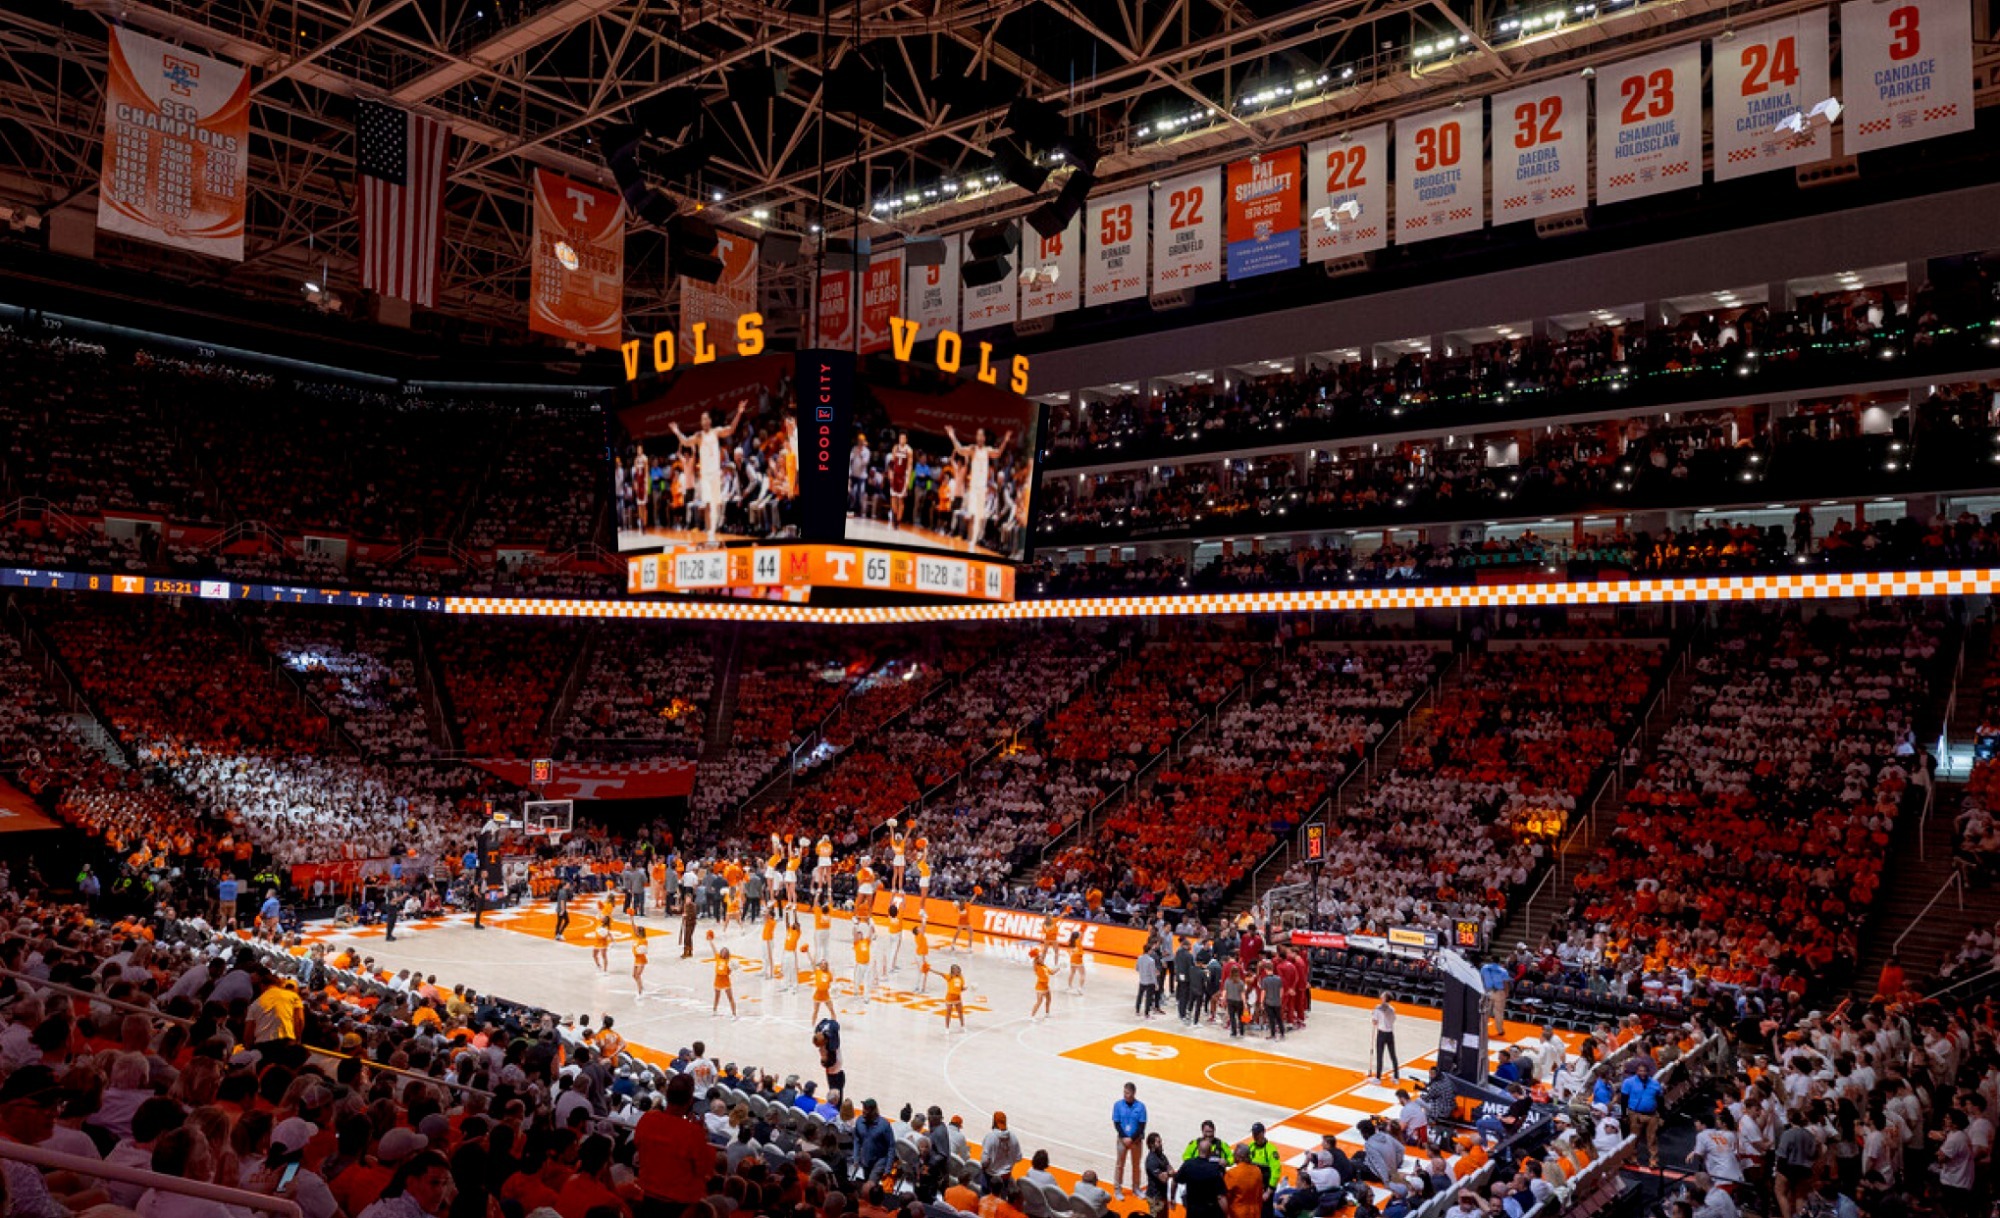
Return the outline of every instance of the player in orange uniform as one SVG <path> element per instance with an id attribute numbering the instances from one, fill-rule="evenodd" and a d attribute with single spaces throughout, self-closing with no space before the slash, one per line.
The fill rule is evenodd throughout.
<path id="1" fill-rule="evenodd" d="M 952 1016 L 956 1013 L 961 1031 L 965 1031 L 965 1019 L 963 1001 L 965 979 L 959 964 L 953 963 L 945 979 L 946 988 L 944 1013 L 947 1033 L 950 1029 Z"/>
<path id="2" fill-rule="evenodd" d="M 1032 949 L 1030 955 L 1035 974 L 1035 1001 L 1030 1016 L 1031 1020 L 1039 1016 L 1052 1015 L 1051 969 L 1045 957 L 1042 949 Z"/>
<path id="3" fill-rule="evenodd" d="M 721 1001 L 726 996 L 731 1008 L 732 1020 L 738 1016 L 731 980 L 730 952 L 727 947 L 717 948 L 712 943 L 714 932 L 709 931 L 714 971 L 714 992 L 712 1004 L 712 1015 L 718 1014 Z"/>

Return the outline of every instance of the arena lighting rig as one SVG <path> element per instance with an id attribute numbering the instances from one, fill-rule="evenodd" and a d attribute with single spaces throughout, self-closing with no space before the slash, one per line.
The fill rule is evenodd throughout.
<path id="1" fill-rule="evenodd" d="M 0 588 L 114 595 L 145 595 L 284 604 L 311 604 L 494 617 L 517 617 L 769 622 L 789 624 L 874 625 L 1019 620 L 1511 607 L 1547 607 L 1944 597 L 2000 593 L 2000 568 L 1981 568 L 1582 581 L 1452 587 L 1348 588 L 1276 592 L 1058 599 L 1006 603 L 834 608 L 763 602 L 718 602 L 435 595 L 0 567 Z"/>

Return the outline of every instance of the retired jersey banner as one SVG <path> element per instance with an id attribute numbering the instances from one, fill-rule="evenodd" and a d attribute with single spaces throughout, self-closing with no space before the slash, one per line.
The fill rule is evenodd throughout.
<path id="1" fill-rule="evenodd" d="M 104 230 L 188 251 L 238 261 L 243 259 L 249 147 L 249 78 L 243 68 L 114 25 L 108 44 L 105 120 L 97 223 Z"/>
<path id="2" fill-rule="evenodd" d="M 1220 175 L 1212 168 L 1165 181 L 1155 193 L 1153 232 L 1152 289 L 1153 294 L 1219 281 L 1222 273 Z"/>
<path id="3" fill-rule="evenodd" d="M 1703 132 L 1701 58 L 1699 44 L 1690 44 L 1604 68 L 1596 75 L 1596 191 L 1598 203 L 1617 202 L 1700 185 L 1702 180 Z"/>
<path id="4" fill-rule="evenodd" d="M 1262 153 L 1230 164 L 1226 170 L 1227 196 L 1226 248 L 1228 277 L 1238 279 L 1295 268 L 1300 265 L 1301 149 L 1292 147 Z"/>
<path id="5" fill-rule="evenodd" d="M 1484 223 L 1483 105 L 1479 101 L 1459 106 L 1450 106 L 1396 121 L 1396 241 L 1403 244 L 1480 229 Z"/>
<path id="6" fill-rule="evenodd" d="M 1071 219 L 1065 230 L 1053 237 L 1044 237 L 1030 228 L 1024 230 L 1019 262 L 1023 275 L 1020 316 L 1025 319 L 1048 316 L 1077 309 L 1081 305 L 1080 276 L 1081 213 Z M 1031 283 L 1025 277 L 1031 270 L 1034 275 Z"/>
<path id="7" fill-rule="evenodd" d="M 624 201 L 620 195 L 537 168 L 533 181 L 534 233 L 530 291 L 531 297 L 530 330 L 566 340 L 617 349 L 623 336 Z"/>
<path id="8" fill-rule="evenodd" d="M 1587 87 L 1581 77 L 1571 75 L 1496 95 L 1492 100 L 1493 128 L 1493 222 L 1499 224 L 1582 210 L 1587 203 L 1588 120 Z"/>
<path id="9" fill-rule="evenodd" d="M 1964 0 L 1901 0 L 1893 4 L 1851 0 L 1841 9 L 1845 151 L 1849 154 L 1974 129 L 1973 31 L 1970 5 Z"/>
<path id="10" fill-rule="evenodd" d="M 1832 126 L 1807 124 L 1801 132 L 1778 131 L 1779 124 L 1831 98 L 1828 10 L 1821 8 L 1736 33 L 1732 40 L 1711 42 L 1713 172 L 1717 181 L 1818 162 L 1832 156 Z"/>
<path id="11" fill-rule="evenodd" d="M 1309 262 L 1322 262 L 1346 255 L 1384 248 L 1388 239 L 1388 125 L 1378 124 L 1341 139 L 1320 140 L 1309 147 L 1306 159 L 1306 255 Z"/>
<path id="12" fill-rule="evenodd" d="M 1012 324 L 1018 317 L 1019 271 L 1024 253 L 1019 248 L 1011 261 L 1013 269 L 997 283 L 975 287 L 962 285 L 963 315 L 963 328 L 968 331 Z M 1024 247 L 1036 239 L 1032 231 L 1024 234 Z"/>
<path id="13" fill-rule="evenodd" d="M 906 270 L 905 299 L 909 304 L 912 319 L 919 323 L 918 340 L 932 339 L 945 330 L 957 330 L 959 326 L 960 265 L 962 254 L 962 235 L 954 233 L 943 237 L 944 252 L 942 265 L 908 266 Z"/>
<path id="14" fill-rule="evenodd" d="M 862 355 L 888 350 L 890 346 L 890 318 L 901 315 L 903 279 L 903 249 L 897 249 L 871 256 L 862 281 L 860 315 L 859 351 Z"/>
<path id="15" fill-rule="evenodd" d="M 814 345 L 822 349 L 852 352 L 855 346 L 856 324 L 854 299 L 856 274 L 848 269 L 822 270 L 818 276 L 815 289 L 815 306 Z"/>
<path id="16" fill-rule="evenodd" d="M 1087 281 L 1084 288 L 1085 304 L 1096 305 L 1146 296 L 1149 189 L 1144 185 L 1089 201 L 1086 209 L 1084 233 L 1088 244 L 1084 260 Z"/>
<path id="17" fill-rule="evenodd" d="M 737 317 L 759 310 L 759 241 L 754 237 L 724 229 L 717 229 L 717 256 L 722 263 L 722 272 L 715 284 L 700 283 L 687 276 L 681 276 L 681 301 L 679 344 L 682 357 L 691 357 L 695 349 L 692 326 L 699 321 L 707 323 L 706 342 L 727 351 L 735 338 Z"/>

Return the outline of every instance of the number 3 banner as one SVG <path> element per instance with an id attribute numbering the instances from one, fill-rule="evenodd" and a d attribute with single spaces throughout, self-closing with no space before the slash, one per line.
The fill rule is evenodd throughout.
<path id="1" fill-rule="evenodd" d="M 1871 0 L 1850 0 L 1841 9 L 1845 151 L 1850 154 L 1974 129 L 1973 36 L 1970 5 L 1964 0 L 1906 0 L 1900 3 L 1876 3 Z"/>
<path id="2" fill-rule="evenodd" d="M 1779 123 L 1807 112 L 1831 96 L 1827 10 L 1822 8 L 1737 33 L 1731 40 L 1712 42 L 1713 86 L 1713 172 L 1720 181 L 1764 171 L 1814 163 L 1831 156 L 1831 127 L 1807 127 L 1801 134 L 1775 131 Z"/>
<path id="3" fill-rule="evenodd" d="M 1484 223 L 1483 101 L 1448 107 L 1396 122 L 1396 239 L 1400 245 L 1479 229 Z"/>
<path id="4" fill-rule="evenodd" d="M 1307 190 L 1307 261 L 1322 262 L 1338 257 L 1383 248 L 1388 238 L 1387 189 L 1387 125 L 1379 124 L 1354 133 L 1346 140 L 1330 139 L 1316 142 L 1308 148 L 1305 173 Z M 1350 202 L 1359 206 L 1359 216 L 1330 214 Z"/>
<path id="5" fill-rule="evenodd" d="M 1494 224 L 1500 224 L 1582 210 L 1587 202 L 1587 165 L 1588 155 L 1586 86 L 1581 78 L 1573 75 L 1500 94 L 1493 98 L 1493 166 Z"/>
<path id="6" fill-rule="evenodd" d="M 1604 68 L 1597 73 L 1596 190 L 1598 203 L 1612 203 L 1700 185 L 1703 153 L 1701 53 L 1699 44 L 1691 44 Z"/>
<path id="7" fill-rule="evenodd" d="M 1158 293 L 1219 281 L 1222 272 L 1221 243 L 1221 173 L 1211 168 L 1168 180 L 1156 192 L 1157 213 L 1153 230 L 1153 292 Z"/>
<path id="8" fill-rule="evenodd" d="M 1088 238 L 1086 304 L 1095 305 L 1145 297 L 1147 279 L 1147 226 L 1149 191 L 1144 185 L 1090 201 L 1086 213 L 1086 234 Z"/>

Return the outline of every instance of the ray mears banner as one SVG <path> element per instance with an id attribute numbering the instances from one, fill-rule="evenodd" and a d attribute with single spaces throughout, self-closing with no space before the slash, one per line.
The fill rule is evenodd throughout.
<path id="1" fill-rule="evenodd" d="M 811 349 L 796 353 L 797 414 L 799 443 L 800 519 L 803 539 L 813 541 L 838 541 L 844 538 L 847 501 L 847 466 L 851 443 L 856 357 L 851 351 Z"/>

